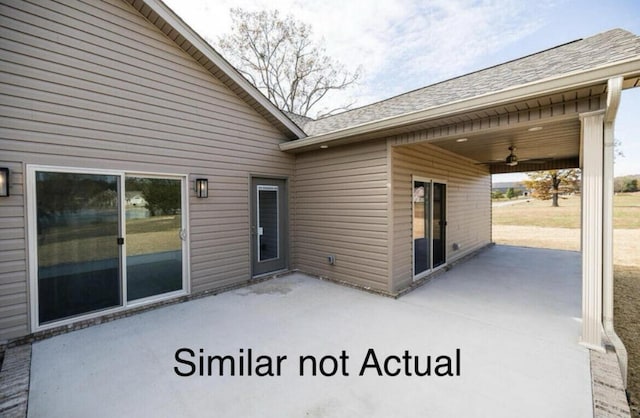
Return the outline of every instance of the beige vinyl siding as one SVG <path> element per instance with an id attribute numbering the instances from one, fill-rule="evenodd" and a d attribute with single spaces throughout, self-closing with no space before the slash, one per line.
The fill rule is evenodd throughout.
<path id="1" fill-rule="evenodd" d="M 22 163 L 16 161 L 4 160 L 3 153 L 0 147 L 1 166 L 10 168 L 10 197 L 0 197 L 0 332 L 8 338 L 24 335 L 28 332 L 28 313 L 26 309 L 28 298 L 28 291 L 25 225 L 23 177 Z"/>
<path id="2" fill-rule="evenodd" d="M 12 198 L 0 201 L 0 245 L 4 249 L 0 261 L 0 341 L 24 334 L 27 330 L 25 208 L 23 202 L 23 164 L 33 164 L 162 173 L 189 174 L 190 188 L 195 177 L 209 178 L 209 199 L 198 199 L 189 191 L 191 269 L 191 291 L 196 292 L 214 289 L 250 279 L 249 228 L 249 178 L 251 174 L 287 177 L 293 175 L 294 157 L 278 150 L 285 135 L 275 128 L 129 5 L 119 0 L 97 1 L 69 1 L 61 2 L 19 1 L 0 3 L 0 52 L 2 59 L 0 115 L 0 167 L 9 164 L 12 170 Z"/>
<path id="3" fill-rule="evenodd" d="M 412 175 L 447 183 L 446 210 L 447 215 L 446 244 L 446 259 L 449 263 L 491 242 L 491 205 L 490 198 L 491 178 L 485 165 L 477 165 L 466 159 L 427 143 L 399 146 L 394 146 L 417 134 L 409 134 L 390 139 L 392 164 L 393 218 L 393 257 L 391 269 L 392 275 L 392 290 L 398 291 L 410 285 L 413 280 L 412 213 Z M 461 248 L 455 252 L 452 248 L 452 243 L 458 243 Z"/>
<path id="4" fill-rule="evenodd" d="M 387 158 L 385 141 L 313 151 L 297 155 L 294 181 L 292 186 L 294 207 L 293 234 L 293 251 L 294 267 L 309 273 L 384 291 L 388 291 L 388 249 Z M 326 259 L 330 255 L 336 255 L 336 265 L 330 265 Z"/>

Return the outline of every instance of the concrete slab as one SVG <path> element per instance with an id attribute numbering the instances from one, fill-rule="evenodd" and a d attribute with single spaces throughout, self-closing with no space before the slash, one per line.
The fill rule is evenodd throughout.
<path id="1" fill-rule="evenodd" d="M 592 406 L 589 353 L 577 343 L 580 330 L 580 253 L 495 246 L 399 299 L 395 300 L 296 274 L 215 296 L 167 307 L 41 341 L 33 345 L 29 417 L 115 417 L 119 416 L 190 417 L 208 416 L 231 417 L 455 417 L 592 417 Z M 205 355 L 235 355 L 236 376 L 220 376 L 215 366 L 213 376 L 178 377 L 174 368 L 185 374 L 192 368 L 175 360 L 176 350 L 189 347 L 197 355 L 202 348 Z M 358 375 L 370 349 L 374 350 L 382 369 L 386 356 L 398 355 L 387 362 L 393 372 L 405 353 L 418 357 L 420 369 L 431 354 L 431 376 L 407 376 L 403 365 L 399 376 L 378 376 L 373 367 Z M 240 349 L 252 349 L 254 366 L 258 355 L 286 356 L 279 376 L 239 376 Z M 311 375 L 308 361 L 305 375 L 300 377 L 299 356 L 313 355 L 327 373 L 333 372 L 333 358 L 340 367 L 343 349 L 346 377 L 339 368 L 334 376 Z M 453 376 L 435 376 L 446 371 L 446 356 L 451 358 Z"/>

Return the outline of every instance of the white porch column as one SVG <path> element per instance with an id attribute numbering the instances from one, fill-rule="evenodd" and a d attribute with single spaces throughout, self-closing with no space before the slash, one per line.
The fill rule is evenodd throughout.
<path id="1" fill-rule="evenodd" d="M 603 182 L 604 118 L 605 110 L 581 114 L 582 170 L 582 314 L 582 327 L 581 344 L 595 350 L 604 351 L 602 341 L 602 295 L 603 227 Z"/>

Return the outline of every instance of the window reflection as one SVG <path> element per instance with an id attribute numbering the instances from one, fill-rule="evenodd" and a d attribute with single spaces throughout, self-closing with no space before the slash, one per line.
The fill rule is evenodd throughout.
<path id="1" fill-rule="evenodd" d="M 118 222 L 118 176 L 51 172 L 36 172 L 37 239 L 38 269 L 39 319 L 43 323 L 122 304 L 119 273 Z"/>
<path id="2" fill-rule="evenodd" d="M 125 196 L 127 259 L 127 299 L 131 301 L 182 289 L 182 268 L 181 211 L 181 180 L 176 179 L 151 178 L 127 176 L 125 182 L 127 190 Z"/>

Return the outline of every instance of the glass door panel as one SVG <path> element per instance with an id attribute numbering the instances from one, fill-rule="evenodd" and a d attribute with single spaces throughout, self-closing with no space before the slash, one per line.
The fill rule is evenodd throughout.
<path id="1" fill-rule="evenodd" d="M 127 300 L 131 301 L 183 289 L 183 265 L 182 254 L 183 242 L 181 236 L 183 231 L 182 220 L 182 179 L 125 176 L 125 202 L 127 266 Z"/>
<path id="2" fill-rule="evenodd" d="M 107 175 L 36 171 L 37 260 L 38 300 L 39 322 L 41 324 L 99 310 L 121 305 L 120 254 L 118 239 L 120 230 L 118 201 L 119 191 L 119 176 Z"/>
<path id="3" fill-rule="evenodd" d="M 446 220 L 445 215 L 446 211 L 445 204 L 446 198 L 445 200 L 446 185 L 439 183 L 433 183 L 433 267 L 435 268 L 445 263 L 445 246 Z"/>
<path id="4" fill-rule="evenodd" d="M 258 210 L 258 230 L 257 234 L 258 238 L 258 261 L 264 261 L 277 259 L 279 255 L 279 251 L 278 244 L 279 240 L 278 233 L 278 187 L 269 185 L 260 185 L 258 188 L 258 200 L 257 204 Z"/>
<path id="5" fill-rule="evenodd" d="M 431 182 L 414 181 L 413 192 L 413 224 L 414 270 L 414 276 L 430 269 L 431 262 L 430 235 L 430 208 Z"/>

